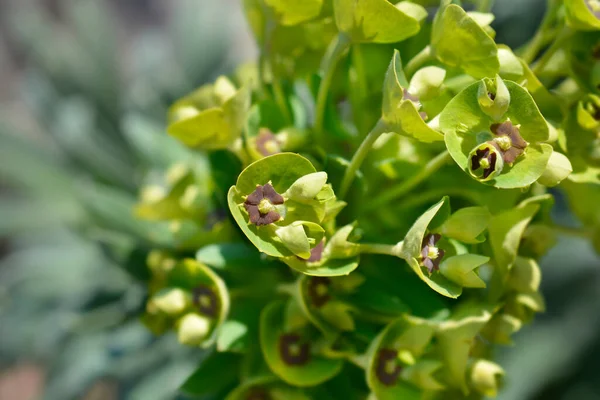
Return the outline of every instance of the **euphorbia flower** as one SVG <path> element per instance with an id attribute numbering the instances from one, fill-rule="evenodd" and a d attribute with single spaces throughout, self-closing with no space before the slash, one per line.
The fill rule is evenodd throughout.
<path id="1" fill-rule="evenodd" d="M 288 365 L 304 365 L 310 361 L 310 347 L 309 343 L 305 342 L 299 334 L 282 334 L 279 339 L 279 350 L 281 359 Z"/>
<path id="2" fill-rule="evenodd" d="M 503 158 L 498 145 L 493 142 L 486 142 L 476 147 L 469 155 L 469 171 L 472 176 L 482 181 L 490 180 L 501 172 L 503 167 Z"/>
<path id="3" fill-rule="evenodd" d="M 496 136 L 493 140 L 494 142 L 502 152 L 503 161 L 506 163 L 511 164 L 523 153 L 528 144 L 522 137 L 519 130 L 520 125 L 513 125 L 511 121 L 509 120 L 502 123 L 491 125 L 490 129 Z"/>
<path id="4" fill-rule="evenodd" d="M 256 150 L 263 156 L 267 156 L 275 154 L 281 152 L 281 144 L 277 138 L 269 129 L 265 128 L 261 128 L 255 142 L 256 146 Z"/>
<path id="5" fill-rule="evenodd" d="M 377 377 L 381 383 L 387 386 L 391 386 L 396 383 L 403 368 L 398 364 L 397 351 L 391 349 L 383 348 L 379 350 L 376 363 L 376 368 L 375 372 Z"/>
<path id="6" fill-rule="evenodd" d="M 441 239 L 441 235 L 437 234 L 427 234 L 423 240 L 421 253 L 422 259 L 421 264 L 427 268 L 430 274 L 435 270 L 439 270 L 439 266 L 440 262 L 444 255 L 444 250 L 436 247 L 436 243 Z"/>
<path id="7" fill-rule="evenodd" d="M 331 295 L 329 293 L 329 287 L 331 283 L 331 279 L 324 277 L 310 277 L 307 286 L 308 295 L 309 299 L 314 306 L 318 308 L 324 305 L 331 299 Z"/>
<path id="8" fill-rule="evenodd" d="M 279 194 L 275 190 L 271 184 L 268 183 L 264 185 L 257 185 L 255 191 L 249 195 L 247 197 L 244 203 L 245 208 L 249 214 L 250 222 L 258 226 L 266 225 L 278 221 L 281 217 L 274 207 L 276 205 L 284 204 L 284 198 Z"/>
<path id="9" fill-rule="evenodd" d="M 209 287 L 205 285 L 200 285 L 192 290 L 193 298 L 193 302 L 196 306 L 200 312 L 207 316 L 212 317 L 217 317 L 219 310 L 219 299 L 217 295 L 214 290 Z"/>

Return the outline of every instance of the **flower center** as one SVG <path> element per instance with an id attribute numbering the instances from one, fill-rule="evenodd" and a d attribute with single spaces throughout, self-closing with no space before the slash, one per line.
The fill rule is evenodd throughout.
<path id="1" fill-rule="evenodd" d="M 494 138 L 494 140 L 498 145 L 502 151 L 506 151 L 510 149 L 512 146 L 512 140 L 507 136 L 501 136 Z"/>
<path id="2" fill-rule="evenodd" d="M 271 211 L 275 209 L 275 208 L 268 199 L 264 198 L 259 202 L 258 207 L 258 209 L 261 214 L 267 214 Z"/>
<path id="3" fill-rule="evenodd" d="M 479 162 L 481 168 L 486 169 L 490 167 L 490 163 L 488 159 L 489 158 L 482 158 Z"/>
<path id="4" fill-rule="evenodd" d="M 429 246 L 428 249 L 427 257 L 433 260 L 437 259 L 439 256 L 439 250 L 437 247 L 433 246 Z"/>

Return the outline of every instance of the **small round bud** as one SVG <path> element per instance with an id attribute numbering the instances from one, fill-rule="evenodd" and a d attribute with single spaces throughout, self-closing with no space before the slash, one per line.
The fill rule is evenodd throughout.
<path id="1" fill-rule="evenodd" d="M 210 331 L 210 320 L 196 313 L 188 313 L 178 321 L 177 333 L 179 342 L 186 345 L 194 346 L 202 344 Z"/>

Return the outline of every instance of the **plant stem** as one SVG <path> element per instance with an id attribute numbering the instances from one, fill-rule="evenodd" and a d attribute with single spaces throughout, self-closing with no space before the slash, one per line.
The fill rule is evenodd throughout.
<path id="1" fill-rule="evenodd" d="M 556 233 L 569 236 L 582 238 L 587 239 L 591 238 L 592 234 L 592 231 L 581 228 L 572 227 L 561 225 L 552 225 L 551 227 Z"/>
<path id="2" fill-rule="evenodd" d="M 561 2 L 556 0 L 548 0 L 547 10 L 542 21 L 539 26 L 538 29 L 532 39 L 522 48 L 517 51 L 521 56 L 522 59 L 528 64 L 532 63 L 541 49 L 555 36 L 551 34 L 551 27 L 555 20 Z"/>
<path id="3" fill-rule="evenodd" d="M 433 55 L 431 51 L 431 47 L 429 45 L 424 48 L 409 61 L 406 65 L 404 70 L 407 80 L 409 80 L 415 72 L 425 64 L 433 59 Z"/>
<path id="4" fill-rule="evenodd" d="M 401 183 L 400 185 L 393 187 L 388 191 L 377 197 L 364 206 L 363 212 L 371 211 L 383 205 L 401 197 L 410 191 L 430 176 L 450 160 L 450 154 L 446 151 L 444 151 L 429 161 L 417 174 Z"/>
<path id="5" fill-rule="evenodd" d="M 273 77 L 272 87 L 275 100 L 283 115 L 285 119 L 288 124 L 292 124 L 293 120 L 291 115 L 290 110 L 285 99 L 285 95 L 281 86 L 281 82 L 277 78 Z"/>
<path id="6" fill-rule="evenodd" d="M 349 40 L 344 34 L 340 33 L 333 39 L 325 54 L 321 64 L 321 80 L 317 96 L 315 114 L 314 129 L 317 134 L 322 133 L 326 106 L 330 87 L 333 79 L 336 67 L 341 57 L 350 44 Z"/>
<path id="7" fill-rule="evenodd" d="M 569 37 L 571 33 L 569 29 L 565 27 L 557 36 L 555 40 L 535 64 L 532 69 L 533 73 L 539 76 L 540 73 L 544 70 L 548 63 L 552 58 L 555 54 L 555 53 L 563 48 L 563 44 L 568 37 Z"/>
<path id="8" fill-rule="evenodd" d="M 380 119 L 377 123 L 365 138 L 357 150 L 354 154 L 350 163 L 344 174 L 340 187 L 339 198 L 343 199 L 346 195 L 354 179 L 356 172 L 360 167 L 374 143 L 381 134 L 385 132 L 386 128 L 386 124 Z"/>
<path id="9" fill-rule="evenodd" d="M 359 132 L 364 132 L 368 127 L 364 125 L 368 123 L 365 119 L 365 113 L 361 112 L 365 104 L 367 91 L 367 86 L 365 68 L 365 64 L 360 44 L 354 44 L 352 47 L 352 62 L 354 77 L 353 81 L 356 82 L 352 86 L 354 96 L 353 113 L 356 125 L 358 128 Z"/>
<path id="10" fill-rule="evenodd" d="M 402 246 L 402 241 L 394 245 L 382 244 L 359 244 L 360 248 L 360 253 L 377 254 L 389 255 L 399 257 L 399 253 Z"/>

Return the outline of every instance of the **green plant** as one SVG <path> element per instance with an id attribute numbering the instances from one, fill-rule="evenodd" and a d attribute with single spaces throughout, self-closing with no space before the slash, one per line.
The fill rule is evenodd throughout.
<path id="1" fill-rule="evenodd" d="M 207 180 L 185 181 L 185 174 L 165 185 L 156 198 L 141 204 L 186 233 L 183 225 L 193 223 L 196 234 L 207 229 L 206 219 L 173 211 L 185 208 L 198 215 L 227 210 L 233 218 L 219 220 L 231 228 L 225 243 L 203 243 L 194 260 L 182 258 L 198 244 L 158 249 L 149 262 L 154 275 L 145 320 L 153 329 L 175 329 L 181 337 L 193 336 L 197 345 L 214 347 L 213 352 L 181 388 L 185 393 L 231 399 L 347 398 L 406 399 L 471 399 L 496 395 L 504 372 L 493 360 L 495 346 L 512 344 L 511 336 L 546 306 L 539 290 L 541 275 L 537 260 L 554 245 L 556 232 L 569 232 L 597 243 L 599 235 L 600 141 L 600 39 L 598 3 L 592 0 L 551 1 L 540 29 L 529 43 L 516 50 L 495 43 L 489 1 L 477 2 L 477 11 L 466 12 L 458 2 L 443 1 L 434 10 L 428 1 L 345 0 L 323 1 L 248 0 L 243 3 L 261 52 L 257 64 L 203 87 L 172 105 L 168 133 L 211 160 L 211 187 L 206 192 L 195 188 Z M 554 191 L 567 194 L 573 211 L 583 219 L 584 227 L 575 229 L 556 225 L 550 215 Z M 208 286 L 180 276 L 183 262 L 191 275 L 218 274 Z M 200 314 L 203 323 L 187 324 L 190 314 Z M 213 314 L 202 312 L 202 303 L 218 307 Z"/>

